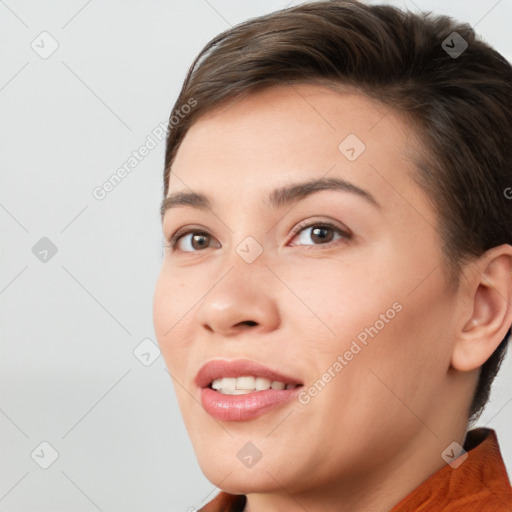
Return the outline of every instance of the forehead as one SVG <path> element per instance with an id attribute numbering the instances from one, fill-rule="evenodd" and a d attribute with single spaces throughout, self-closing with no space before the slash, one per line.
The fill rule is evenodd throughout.
<path id="1" fill-rule="evenodd" d="M 335 91 L 318 85 L 294 85 L 274 87 L 224 103 L 202 115 L 189 129 L 177 153 L 172 167 L 169 192 L 192 190 L 239 199 L 242 191 L 263 191 L 303 178 L 325 177 L 342 178 L 370 191 L 375 197 L 396 207 L 405 199 L 400 195 L 418 193 L 418 188 L 408 174 L 417 171 L 408 154 L 414 152 L 416 141 L 406 120 L 388 107 L 360 93 Z"/>

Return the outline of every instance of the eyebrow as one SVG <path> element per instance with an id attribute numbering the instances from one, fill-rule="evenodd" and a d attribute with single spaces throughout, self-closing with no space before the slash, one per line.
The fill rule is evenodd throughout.
<path id="1" fill-rule="evenodd" d="M 273 209 L 281 208 L 285 206 L 299 201 L 317 192 L 325 190 L 331 190 L 347 192 L 354 194 L 366 200 L 367 202 L 380 209 L 381 205 L 377 201 L 371 193 L 345 180 L 337 178 L 321 178 L 298 183 L 292 183 L 273 190 L 268 197 L 266 205 Z M 170 194 L 163 200 L 160 209 L 162 218 L 168 210 L 175 208 L 186 206 L 203 210 L 212 210 L 212 202 L 205 194 L 194 192 L 181 191 Z"/>

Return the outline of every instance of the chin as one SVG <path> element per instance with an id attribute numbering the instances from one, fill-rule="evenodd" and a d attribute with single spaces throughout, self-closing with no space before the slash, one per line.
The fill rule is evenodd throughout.
<path id="1" fill-rule="evenodd" d="M 246 468 L 237 460 L 238 464 L 232 461 L 199 461 L 200 468 L 207 479 L 214 485 L 226 492 L 233 494 L 238 494 L 259 493 L 268 492 L 280 488 L 276 481 L 267 473 L 261 461 L 251 468 Z"/>

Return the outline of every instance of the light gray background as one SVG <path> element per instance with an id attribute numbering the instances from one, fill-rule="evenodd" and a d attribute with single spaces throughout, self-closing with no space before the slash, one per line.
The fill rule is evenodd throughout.
<path id="1" fill-rule="evenodd" d="M 152 295 L 162 256 L 159 208 L 165 142 L 160 142 L 117 187 L 101 201 L 93 198 L 92 190 L 106 181 L 168 116 L 192 59 L 212 36 L 245 19 L 291 5 L 289 1 L 192 0 L 188 1 L 0 0 L 0 170 L 0 220 L 2 239 L 0 276 L 1 328 L 0 387 L 0 511 L 113 511 L 184 511 L 201 505 L 218 491 L 200 472 L 182 422 L 162 356 L 146 367 L 132 351 L 146 338 L 156 342 L 152 324 Z M 467 21 L 506 57 L 512 60 L 512 0 L 486 1 L 407 0 L 388 3 L 414 10 L 433 10 Z M 492 401 L 477 425 L 493 427 L 497 432 L 508 469 L 512 474 L 512 393 L 511 356 L 507 357 L 493 389 Z M 59 251 L 44 264 L 31 251 L 40 238 L 49 237 Z M 49 50 L 49 39 L 41 44 L 42 31 L 47 31 L 58 43 L 58 49 L 45 60 L 30 45 L 32 41 Z M 39 444 L 46 440 L 60 454 L 46 471 L 38 465 L 49 461 L 50 450 Z"/>

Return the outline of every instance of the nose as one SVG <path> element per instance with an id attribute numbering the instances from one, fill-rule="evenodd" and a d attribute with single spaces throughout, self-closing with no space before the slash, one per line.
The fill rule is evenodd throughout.
<path id="1" fill-rule="evenodd" d="M 213 284 L 195 311 L 195 319 L 196 325 L 222 337 L 232 337 L 249 329 L 255 329 L 259 332 L 268 332 L 277 328 L 280 322 L 280 316 L 276 297 L 272 294 L 276 287 L 271 285 L 273 274 L 264 266 L 257 266 L 241 262 L 232 267 L 219 279 Z"/>

